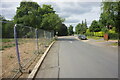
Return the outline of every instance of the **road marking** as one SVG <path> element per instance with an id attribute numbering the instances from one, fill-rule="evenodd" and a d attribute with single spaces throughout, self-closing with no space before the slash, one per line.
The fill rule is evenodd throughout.
<path id="1" fill-rule="evenodd" d="M 74 42 L 70 41 L 68 42 L 72 43 Z"/>
<path id="2" fill-rule="evenodd" d="M 81 40 L 84 42 L 88 42 L 90 40 Z"/>

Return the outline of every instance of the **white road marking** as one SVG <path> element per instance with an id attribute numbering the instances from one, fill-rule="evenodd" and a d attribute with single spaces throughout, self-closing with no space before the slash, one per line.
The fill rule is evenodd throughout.
<path id="1" fill-rule="evenodd" d="M 82 42 L 88 42 L 90 40 L 82 40 Z"/>
<path id="2" fill-rule="evenodd" d="M 74 42 L 70 41 L 68 42 L 72 43 Z"/>

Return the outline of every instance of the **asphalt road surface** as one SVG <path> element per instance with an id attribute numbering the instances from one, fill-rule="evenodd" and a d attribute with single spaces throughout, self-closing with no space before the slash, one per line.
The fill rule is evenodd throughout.
<path id="1" fill-rule="evenodd" d="M 116 49 L 100 47 L 89 44 L 75 39 L 74 37 L 60 37 L 56 43 L 53 46 L 46 57 L 43 63 L 36 76 L 36 78 L 118 78 L 118 50 Z"/>

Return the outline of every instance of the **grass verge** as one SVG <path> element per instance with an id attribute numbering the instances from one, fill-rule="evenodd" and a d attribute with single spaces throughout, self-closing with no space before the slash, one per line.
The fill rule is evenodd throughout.
<path id="1" fill-rule="evenodd" d="M 114 42 L 114 43 L 109 44 L 112 46 L 118 46 L 118 42 Z"/>
<path id="2" fill-rule="evenodd" d="M 93 39 L 98 40 L 104 38 L 102 37 L 91 36 L 87 36 L 88 39 Z"/>

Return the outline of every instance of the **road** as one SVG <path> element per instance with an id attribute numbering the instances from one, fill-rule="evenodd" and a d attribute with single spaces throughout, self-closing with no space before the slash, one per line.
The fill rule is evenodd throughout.
<path id="1" fill-rule="evenodd" d="M 105 48 L 97 46 L 92 45 L 78 40 L 73 37 L 60 37 L 56 43 L 55 43 L 51 49 L 43 62 L 43 63 L 37 74 L 35 78 L 117 78 L 118 76 L 118 51 L 117 49 L 113 49 Z"/>

